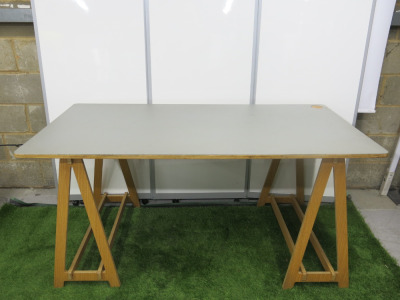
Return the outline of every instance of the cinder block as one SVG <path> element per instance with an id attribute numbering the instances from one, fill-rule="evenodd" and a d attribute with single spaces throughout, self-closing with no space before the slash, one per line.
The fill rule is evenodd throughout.
<path id="1" fill-rule="evenodd" d="M 395 26 L 394 28 L 392 27 L 389 32 L 388 39 L 389 40 L 397 40 L 398 38 L 398 34 L 397 36 L 398 30 Z"/>
<path id="2" fill-rule="evenodd" d="M 10 71 L 17 70 L 17 66 L 15 60 L 14 53 L 13 53 L 11 40 L 1 39 L 0 40 L 0 71 Z"/>
<path id="3" fill-rule="evenodd" d="M 20 71 L 39 71 L 38 58 L 37 53 L 36 44 L 34 39 L 30 40 L 20 40 L 16 39 L 14 42 L 18 65 Z"/>
<path id="4" fill-rule="evenodd" d="M 0 132 L 24 132 L 28 131 L 27 123 L 26 122 L 25 107 L 22 105 L 5 105 L 0 107 Z"/>
<path id="5" fill-rule="evenodd" d="M 7 147 L 1 146 L 0 147 L 0 160 L 7 160 L 8 158 L 7 151 Z M 1 144 L 5 144 L 5 143 L 1 136 L 0 137 L 0 142 Z"/>
<path id="6" fill-rule="evenodd" d="M 386 78 L 386 79 L 382 81 L 383 87 L 382 85 L 383 91 L 383 92 L 379 98 L 379 103 L 383 105 L 399 105 L 400 103 L 400 76 L 391 76 Z"/>
<path id="7" fill-rule="evenodd" d="M 43 103 L 43 95 L 41 86 L 40 75 L 38 74 L 0 74 L 0 103 L 39 103 Z"/>
<path id="8" fill-rule="evenodd" d="M 45 187 L 54 187 L 55 185 L 55 181 L 53 169 L 53 165 L 51 160 L 49 159 L 45 159 L 47 160 L 41 160 L 40 162 L 42 170 L 43 177 L 44 183 L 43 183 Z"/>
<path id="9" fill-rule="evenodd" d="M 400 107 L 377 107 L 376 113 L 372 114 L 365 114 L 367 113 L 358 114 L 357 118 L 356 127 L 363 132 L 367 134 L 397 134 L 399 129 L 400 123 Z"/>
<path id="10" fill-rule="evenodd" d="M 29 23 L 0 23 L 0 37 L 34 37 L 34 31 L 33 24 Z"/>
<path id="11" fill-rule="evenodd" d="M 37 132 L 44 128 L 46 125 L 46 119 L 44 107 L 43 105 L 30 105 L 28 110 L 29 112 L 29 116 L 31 127 L 33 132 Z"/>
<path id="12" fill-rule="evenodd" d="M 398 165 L 395 172 L 391 185 L 391 187 L 400 188 L 400 165 Z"/>
<path id="13" fill-rule="evenodd" d="M 23 144 L 29 140 L 30 138 L 34 136 L 34 134 L 24 134 L 12 135 L 7 134 L 3 136 L 6 143 L 7 144 Z M 12 160 L 16 160 L 18 158 L 15 158 L 14 153 L 16 151 L 17 147 L 13 147 L 9 146 L 11 147 L 6 147 Z"/>
<path id="14" fill-rule="evenodd" d="M 347 172 L 347 188 L 362 188 L 377 189 L 380 187 L 381 183 L 389 165 L 389 163 L 372 163 L 368 164 L 352 163 L 350 162 Z"/>
<path id="15" fill-rule="evenodd" d="M 43 177 L 42 167 L 39 160 L 37 161 L 27 161 L 19 160 L 21 161 L 16 161 L 0 162 L 0 187 L 47 187 Z"/>
<path id="16" fill-rule="evenodd" d="M 389 42 L 387 45 L 383 64 L 382 71 L 383 74 L 387 74 L 400 73 L 400 43 L 396 42 Z"/>

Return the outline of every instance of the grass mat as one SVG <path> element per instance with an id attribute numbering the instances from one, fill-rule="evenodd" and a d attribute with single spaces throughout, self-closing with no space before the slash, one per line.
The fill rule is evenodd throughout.
<path id="1" fill-rule="evenodd" d="M 260 208 L 252 207 L 191 207 L 126 209 L 112 250 L 122 284 L 120 288 L 111 288 L 105 282 L 67 282 L 64 288 L 53 289 L 54 240 L 56 215 L 56 207 L 38 207 L 20 208 L 5 204 L 0 212 L 0 299 L 228 299 L 400 299 L 400 269 L 373 236 L 354 206 L 350 203 L 348 208 L 349 222 L 349 249 L 350 289 L 339 289 L 335 283 L 297 283 L 293 289 L 285 290 L 281 288 L 290 256 L 274 215 L 270 206 Z M 320 208 L 315 231 L 335 268 L 336 259 L 334 221 L 334 210 L 332 205 L 325 205 Z M 72 260 L 88 224 L 84 207 L 70 207 L 67 258 L 68 267 Z M 92 240 L 81 263 L 81 267 L 97 269 L 100 258 Z M 291 207 L 283 207 L 282 212 L 293 235 L 297 234 L 299 223 Z M 106 207 L 101 215 L 107 231 L 111 229 L 118 208 Z M 307 249 L 304 265 L 312 271 L 322 269 L 312 250 Z"/>

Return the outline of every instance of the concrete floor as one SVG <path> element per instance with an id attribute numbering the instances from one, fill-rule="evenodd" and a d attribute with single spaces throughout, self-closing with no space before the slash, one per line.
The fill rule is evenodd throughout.
<path id="1" fill-rule="evenodd" d="M 353 202 L 364 218 L 373 233 L 392 257 L 396 259 L 398 264 L 400 265 L 400 205 L 396 205 L 392 200 L 385 196 L 380 196 L 377 190 L 348 190 L 348 194 L 350 194 Z"/>
<path id="2" fill-rule="evenodd" d="M 347 190 L 350 195 L 353 202 L 374 234 L 391 256 L 395 258 L 400 266 L 400 206 L 393 203 L 388 197 L 379 195 L 377 190 Z M 13 198 L 29 203 L 38 203 L 54 205 L 57 203 L 56 193 L 56 189 L 0 189 L 0 206 Z"/>

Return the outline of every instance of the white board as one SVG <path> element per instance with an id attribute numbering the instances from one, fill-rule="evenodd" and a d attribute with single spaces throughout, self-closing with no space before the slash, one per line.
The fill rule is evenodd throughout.
<path id="1" fill-rule="evenodd" d="M 63 0 L 58 1 L 56 6 L 52 0 L 35 0 L 33 6 L 36 35 L 39 51 L 42 79 L 46 101 L 48 118 L 50 122 L 75 103 L 147 103 L 144 34 L 143 0 L 119 0 L 118 5 L 112 8 L 109 1 L 89 0 L 79 0 L 75 1 Z M 123 188 L 124 181 L 122 176 L 113 162 L 107 162 L 107 167 L 104 176 L 104 184 L 108 191 L 113 192 Z M 129 162 L 141 176 L 136 176 L 139 192 L 149 191 L 148 162 Z M 74 178 L 72 179 L 71 194 L 78 194 L 79 190 Z M 87 165 L 89 176 L 93 177 L 94 163 L 88 160 Z"/>
<path id="2" fill-rule="evenodd" d="M 258 62 L 258 75 L 256 97 L 256 103 L 263 104 L 322 104 L 326 105 L 350 123 L 353 122 L 362 71 L 371 13 L 373 6 L 373 0 L 339 0 L 334 2 L 327 0 L 310 1 L 282 0 L 263 1 L 261 13 L 260 44 Z M 250 191 L 255 192 L 261 189 L 266 173 L 266 166 L 269 162 L 257 161 L 252 161 Z M 307 161 L 306 168 L 306 194 L 310 194 L 311 183 L 317 174 L 319 162 Z M 274 192 L 293 192 L 295 186 L 293 182 L 289 186 L 287 179 L 278 177 L 276 183 L 277 188 Z M 333 196 L 333 183 L 329 182 L 325 195 Z M 290 171 L 289 167 L 285 170 Z"/>
<path id="3" fill-rule="evenodd" d="M 204 104 L 249 104 L 251 76 L 255 0 L 238 0 L 234 1 L 220 0 L 151 0 L 149 8 L 151 50 L 152 84 L 153 103 L 158 104 L 168 103 L 179 104 L 189 103 Z"/>

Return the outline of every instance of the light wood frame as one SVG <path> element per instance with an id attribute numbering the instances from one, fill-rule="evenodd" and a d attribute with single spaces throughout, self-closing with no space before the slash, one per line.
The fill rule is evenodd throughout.
<path id="1" fill-rule="evenodd" d="M 275 196 L 270 193 L 281 159 L 273 159 L 266 177 L 257 206 L 262 206 L 269 203 L 272 207 L 290 252 L 291 258 L 283 284 L 284 289 L 292 288 L 296 282 L 337 282 L 340 287 L 348 287 L 349 283 L 348 266 L 347 208 L 346 199 L 346 174 L 344 158 L 323 158 L 321 164 L 305 214 L 300 206 L 304 206 L 304 159 L 296 159 L 296 195 L 286 196 Z M 60 159 L 55 254 L 54 287 L 62 287 L 66 281 L 108 281 L 111 287 L 120 287 L 120 281 L 111 252 L 111 248 L 127 201 L 131 202 L 134 207 L 140 207 L 140 203 L 131 173 L 126 159 L 118 159 L 127 186 L 128 192 L 122 195 L 110 195 L 101 191 L 103 159 L 95 159 L 94 185 L 92 190 L 87 174 L 83 159 Z M 317 238 L 312 230 L 327 183 L 332 170 L 334 175 L 336 236 L 337 250 L 337 271 L 333 268 Z M 68 219 L 68 212 L 71 174 L 73 170 L 78 183 L 90 223 L 68 271 L 65 266 Z M 93 234 L 101 257 L 100 265 L 97 270 L 76 270 L 89 240 Z M 280 203 L 291 204 L 302 224 L 296 242 L 293 241 L 279 208 Z M 121 203 L 108 240 L 99 214 L 107 201 Z M 325 271 L 314 272 L 306 270 L 302 262 L 307 245 L 310 240 Z"/>
<path id="2" fill-rule="evenodd" d="M 60 159 L 59 180 L 56 232 L 55 254 L 54 287 L 62 287 L 66 281 L 108 281 L 111 287 L 120 287 L 120 281 L 111 252 L 111 248 L 127 201 L 131 201 L 134 207 L 139 207 L 140 203 L 134 183 L 126 159 L 119 159 L 119 163 L 127 186 L 128 192 L 122 195 L 110 195 L 101 193 L 103 159 L 95 159 L 94 186 L 92 190 L 88 177 L 84 163 L 82 159 Z M 66 250 L 67 242 L 68 214 L 71 173 L 73 169 L 82 196 L 89 221 L 89 225 L 76 254 L 68 270 L 66 270 Z M 101 257 L 100 265 L 97 270 L 76 270 L 92 234 L 93 234 Z M 99 214 L 106 202 L 119 202 L 120 206 L 108 239 L 107 239 L 101 219 Z"/>
<path id="3" fill-rule="evenodd" d="M 288 289 L 293 287 L 296 282 L 337 282 L 340 287 L 349 287 L 348 260 L 347 208 L 346 197 L 346 178 L 345 159 L 329 159 L 327 158 L 322 160 L 314 185 L 312 193 L 305 214 L 300 205 L 304 205 L 304 162 L 301 158 L 296 160 L 296 195 L 286 197 L 272 196 L 270 192 L 280 161 L 279 159 L 273 159 L 266 178 L 257 206 L 262 206 L 270 202 L 288 247 L 291 254 L 291 258 L 283 284 L 283 289 Z M 312 229 L 314 224 L 326 186 L 332 170 L 334 175 L 335 209 L 336 237 L 337 251 L 337 270 L 334 270 L 330 262 Z M 302 224 L 295 244 L 292 238 L 278 206 L 279 203 L 291 204 Z M 306 271 L 302 262 L 307 245 L 310 240 L 325 271 Z"/>

